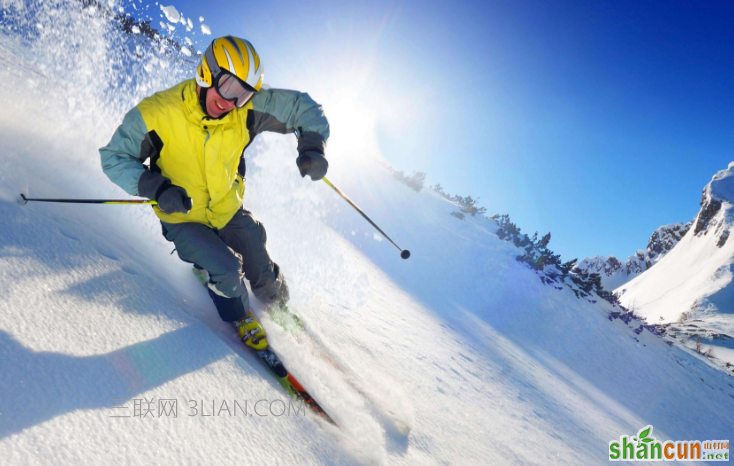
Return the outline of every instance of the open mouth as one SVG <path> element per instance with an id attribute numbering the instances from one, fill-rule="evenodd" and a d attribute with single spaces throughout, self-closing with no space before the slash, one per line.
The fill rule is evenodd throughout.
<path id="1" fill-rule="evenodd" d="M 216 106 L 219 110 L 223 111 L 225 110 L 219 103 L 215 101 L 216 102 L 214 102 Z"/>

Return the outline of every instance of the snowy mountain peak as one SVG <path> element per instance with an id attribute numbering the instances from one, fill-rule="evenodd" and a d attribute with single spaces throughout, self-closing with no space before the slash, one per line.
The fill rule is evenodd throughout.
<path id="1" fill-rule="evenodd" d="M 711 231 L 717 239 L 717 247 L 721 248 L 725 245 L 730 233 L 730 229 L 734 222 L 734 217 L 731 212 L 731 207 L 734 202 L 734 162 L 731 162 L 726 170 L 721 170 L 714 175 L 711 182 L 704 188 L 701 203 L 701 209 L 695 220 L 694 234 L 699 237 L 708 235 Z"/>
<path id="2" fill-rule="evenodd" d="M 600 273 L 605 290 L 618 288 L 649 269 L 664 258 L 683 238 L 695 224 L 694 235 L 697 237 L 708 236 L 711 231 L 717 248 L 723 248 L 729 237 L 734 221 L 734 212 L 731 208 L 734 203 L 734 161 L 727 168 L 716 173 L 703 190 L 700 212 L 693 221 L 686 223 L 674 223 L 661 226 L 653 232 L 649 239 L 646 250 L 640 249 L 623 263 L 613 256 L 593 256 L 582 260 L 577 264 L 577 269 L 592 273 Z"/>
<path id="3" fill-rule="evenodd" d="M 617 288 L 647 270 L 662 259 L 689 231 L 693 222 L 687 223 L 675 223 L 661 226 L 653 232 L 648 241 L 647 250 L 640 249 L 633 255 L 628 257 L 626 262 L 622 263 L 614 256 L 605 257 L 597 256 L 586 258 L 579 262 L 576 268 L 591 273 L 600 273 L 603 287 L 609 291 Z"/>
<path id="4" fill-rule="evenodd" d="M 708 194 L 709 197 L 722 201 L 726 201 L 730 203 L 734 203 L 734 162 L 731 162 L 726 170 L 722 170 L 718 172 L 713 176 L 712 181 L 708 184 L 704 190 L 704 195 Z"/>
<path id="5" fill-rule="evenodd" d="M 616 290 L 622 304 L 649 322 L 656 322 L 667 325 L 668 333 L 683 339 L 695 339 L 705 342 L 721 358 L 734 363 L 734 321 L 730 312 L 734 307 L 734 242 L 728 241 L 734 220 L 734 163 L 730 163 L 727 169 L 717 172 L 703 190 L 700 210 L 693 222 L 693 231 L 683 237 L 673 249 L 660 260 L 660 264 Z"/>

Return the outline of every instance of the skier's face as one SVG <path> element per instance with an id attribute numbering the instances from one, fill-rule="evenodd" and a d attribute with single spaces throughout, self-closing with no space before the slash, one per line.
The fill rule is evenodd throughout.
<path id="1" fill-rule="evenodd" d="M 214 86 L 208 89 L 206 99 L 207 113 L 213 118 L 219 118 L 219 117 L 235 108 L 235 102 L 223 99 Z"/>

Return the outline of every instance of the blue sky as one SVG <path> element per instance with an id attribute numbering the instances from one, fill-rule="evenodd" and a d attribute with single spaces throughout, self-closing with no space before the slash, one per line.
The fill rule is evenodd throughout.
<path id="1" fill-rule="evenodd" d="M 375 136 L 382 155 L 401 171 L 421 170 L 450 192 L 479 197 L 490 213 L 508 213 L 524 232 L 552 233 L 551 248 L 565 259 L 612 254 L 623 259 L 646 245 L 650 233 L 661 224 L 692 220 L 698 210 L 701 190 L 714 174 L 734 159 L 734 27 L 734 3 L 721 1 L 460 1 L 346 2 L 336 1 L 300 2 L 285 0 L 258 3 L 226 1 L 209 3 L 189 1 L 172 2 L 185 17 L 203 17 L 214 35 L 234 34 L 251 40 L 264 60 L 268 84 L 309 92 L 319 102 L 331 101 L 334 93 L 348 94 L 355 110 L 370 115 L 376 126 Z M 339 153 L 328 153 L 331 163 L 339 163 Z"/>

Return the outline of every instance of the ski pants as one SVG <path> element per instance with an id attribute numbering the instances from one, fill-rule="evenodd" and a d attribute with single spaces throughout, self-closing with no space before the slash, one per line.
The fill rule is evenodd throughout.
<path id="1" fill-rule="evenodd" d="M 241 208 L 224 228 L 218 230 L 199 223 L 185 223 L 173 224 L 162 222 L 163 232 L 166 239 L 174 243 L 180 259 L 208 272 L 209 276 L 209 293 L 215 304 L 220 316 L 224 321 L 233 322 L 245 316 L 249 306 L 248 294 L 244 279 L 249 281 L 253 294 L 264 303 L 281 305 L 288 301 L 289 295 L 287 283 L 277 264 L 272 261 L 266 249 L 266 233 L 262 224 L 253 218 L 250 212 Z"/>

